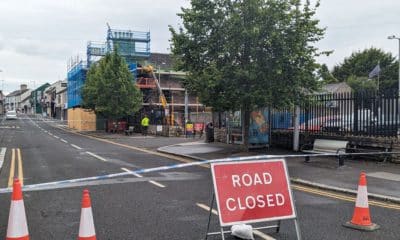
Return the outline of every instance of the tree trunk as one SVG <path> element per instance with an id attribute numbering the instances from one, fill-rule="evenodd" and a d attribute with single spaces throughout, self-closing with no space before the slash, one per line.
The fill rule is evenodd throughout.
<path id="1" fill-rule="evenodd" d="M 245 151 L 248 151 L 249 149 L 249 134 L 250 116 L 250 112 L 247 106 L 242 108 L 243 120 L 242 132 L 243 136 L 243 146 Z"/>

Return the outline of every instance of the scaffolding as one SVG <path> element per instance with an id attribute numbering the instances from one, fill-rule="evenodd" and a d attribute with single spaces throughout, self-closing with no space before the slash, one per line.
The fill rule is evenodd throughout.
<path id="1" fill-rule="evenodd" d="M 86 77 L 87 70 L 87 66 L 86 62 L 83 61 L 79 61 L 74 64 L 70 65 L 70 70 L 69 68 L 67 76 L 68 82 L 68 86 L 67 90 L 68 98 L 68 108 L 72 108 L 80 106 L 82 101 L 81 92 L 81 90 L 84 84 Z"/>
<path id="2" fill-rule="evenodd" d="M 150 32 L 146 32 L 126 30 L 113 29 L 107 24 L 108 28 L 105 42 L 88 41 L 87 46 L 87 62 L 82 61 L 78 58 L 72 61 L 68 67 L 68 108 L 80 107 L 82 104 L 81 90 L 86 80 L 86 74 L 91 65 L 99 60 L 107 54 L 112 52 L 118 49 L 118 54 L 124 58 L 132 75 L 135 80 L 136 84 L 143 94 L 143 112 L 156 110 L 160 112 L 160 116 L 166 114 L 169 107 L 167 100 L 161 88 L 159 81 L 154 73 L 153 67 L 147 64 L 151 55 L 150 48 Z"/>
<path id="3" fill-rule="evenodd" d="M 108 28 L 106 42 L 99 42 L 89 41 L 87 45 L 87 56 L 88 66 L 95 62 L 102 57 L 118 48 L 118 53 L 125 58 L 126 62 L 130 65 L 146 60 L 150 57 L 150 32 L 133 31 L 129 30 L 123 30 L 111 29 L 107 23 Z"/>

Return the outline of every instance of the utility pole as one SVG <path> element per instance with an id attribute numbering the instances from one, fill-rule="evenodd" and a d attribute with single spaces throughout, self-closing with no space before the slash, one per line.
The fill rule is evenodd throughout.
<path id="1" fill-rule="evenodd" d="M 400 99 L 400 38 L 395 36 L 396 35 L 391 35 L 393 36 L 388 36 L 388 39 L 393 40 L 393 39 L 397 39 L 399 44 L 398 49 L 398 54 L 399 70 L 398 75 L 399 73 L 398 86 L 398 99 L 396 100 L 399 101 Z M 399 124 L 400 118 L 399 113 L 400 115 L 400 110 L 399 108 L 398 110 L 398 115 L 396 117 L 396 123 L 397 131 L 397 135 L 400 135 L 399 128 Z M 400 109 L 400 103 L 398 102 L 397 103 L 397 104 Z"/>
<path id="2" fill-rule="evenodd" d="M 398 58 L 399 66 L 399 70 L 398 75 L 399 73 L 398 86 L 398 92 L 400 95 L 400 37 L 397 37 L 394 35 L 390 36 L 388 36 L 388 39 L 393 40 L 393 39 L 397 39 L 399 44 L 398 51 Z"/>

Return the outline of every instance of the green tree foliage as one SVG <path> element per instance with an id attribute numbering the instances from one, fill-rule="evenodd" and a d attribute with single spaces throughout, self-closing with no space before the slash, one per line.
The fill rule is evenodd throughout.
<path id="1" fill-rule="evenodd" d="M 184 81 L 185 87 L 199 96 L 201 101 L 217 110 L 236 110 L 241 109 L 247 112 L 258 107 L 273 106 L 277 107 L 291 105 L 300 99 L 309 91 L 317 90 L 319 86 L 315 73 L 318 66 L 314 57 L 320 54 L 314 43 L 323 38 L 324 30 L 317 26 L 319 21 L 313 17 L 319 4 L 312 6 L 309 1 L 293 0 L 191 0 L 191 8 L 182 8 L 182 13 L 178 14 L 183 19 L 183 26 L 177 30 L 171 27 L 172 39 L 172 52 L 176 61 L 176 69 L 188 71 L 188 76 Z M 249 114 L 245 114 L 245 137 L 249 120 Z"/>
<path id="2" fill-rule="evenodd" d="M 82 90 L 82 97 L 84 106 L 95 111 L 96 113 L 108 118 L 115 119 L 134 113 L 140 108 L 142 101 L 142 94 L 135 84 L 132 76 L 124 59 L 118 54 L 116 49 L 113 53 L 109 53 L 98 62 L 92 65 L 87 74 L 86 82 Z"/>
<path id="3" fill-rule="evenodd" d="M 318 75 L 320 79 L 321 80 L 322 80 L 324 84 L 337 83 L 339 82 L 339 80 L 335 78 L 329 70 L 326 64 L 322 64 L 318 70 Z"/>
<path id="4" fill-rule="evenodd" d="M 347 84 L 356 92 L 362 92 L 360 91 L 369 92 L 373 92 L 377 90 L 377 82 L 370 79 L 367 78 L 369 77 L 358 77 L 356 76 L 352 75 L 347 78 Z"/>
<path id="5" fill-rule="evenodd" d="M 387 53 L 380 49 L 372 47 L 364 50 L 352 53 L 350 57 L 344 59 L 343 63 L 336 65 L 331 73 L 340 81 L 348 81 L 351 76 L 353 82 L 355 78 L 363 79 L 361 78 L 368 78 L 369 74 L 379 62 L 381 70 L 379 78 L 380 82 L 379 84 L 381 90 L 395 88 L 397 88 L 398 68 L 398 63 L 391 53 Z M 375 84 L 377 85 L 377 76 L 372 80 L 376 82 Z M 352 85 L 355 87 L 359 87 L 362 85 Z"/>

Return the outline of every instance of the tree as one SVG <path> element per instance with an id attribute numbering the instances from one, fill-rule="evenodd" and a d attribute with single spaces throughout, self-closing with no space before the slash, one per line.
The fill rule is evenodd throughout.
<path id="1" fill-rule="evenodd" d="M 351 76 L 354 81 L 354 78 L 367 78 L 369 74 L 379 62 L 381 70 L 379 78 L 379 88 L 382 90 L 388 89 L 397 88 L 398 68 L 398 63 L 391 53 L 387 53 L 380 49 L 372 47 L 361 51 L 353 52 L 350 57 L 345 58 L 343 62 L 335 66 L 332 73 L 339 81 L 348 81 Z M 354 88 L 359 85 L 353 85 Z M 359 90 L 353 88 L 355 91 Z M 377 82 L 377 79 L 374 80 Z"/>
<path id="2" fill-rule="evenodd" d="M 325 30 L 318 27 L 319 21 L 313 18 L 318 4 L 313 8 L 309 1 L 291 0 L 191 0 L 191 8 L 182 8 L 182 13 L 178 14 L 183 19 L 183 26 L 176 30 L 170 26 L 172 37 L 172 50 L 175 60 L 177 69 L 188 72 L 188 76 L 183 82 L 186 88 L 197 94 L 202 102 L 212 107 L 217 111 L 241 109 L 244 113 L 244 142 L 247 146 L 250 111 L 260 107 L 269 106 L 273 107 L 290 106 L 303 99 L 307 92 L 317 90 L 319 86 L 317 79 L 314 73 L 318 66 L 314 58 L 319 54 L 325 54 L 319 52 L 314 43 L 320 40 L 323 36 Z"/>
<path id="3" fill-rule="evenodd" d="M 322 80 L 324 84 L 337 83 L 339 82 L 339 80 L 335 78 L 329 70 L 326 64 L 322 64 L 318 70 L 318 75 L 321 81 Z"/>
<path id="4" fill-rule="evenodd" d="M 99 114 L 107 118 L 114 119 L 120 118 L 131 114 L 135 112 L 140 108 L 142 101 L 142 94 L 133 81 L 133 77 L 124 59 L 116 51 L 109 53 L 98 62 L 92 65 L 88 71 L 86 81 L 82 90 L 82 98 L 84 107 L 94 110 L 96 114 Z"/>
<path id="5" fill-rule="evenodd" d="M 366 77 L 359 77 L 352 75 L 347 78 L 347 83 L 356 93 L 365 92 L 373 92 L 377 90 L 377 83 Z"/>

